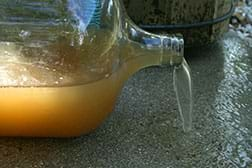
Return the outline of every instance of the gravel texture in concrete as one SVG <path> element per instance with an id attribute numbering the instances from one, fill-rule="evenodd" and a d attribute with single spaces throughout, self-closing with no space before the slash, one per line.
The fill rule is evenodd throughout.
<path id="1" fill-rule="evenodd" d="M 0 138 L 0 168 L 9 168 L 49 167 L 66 168 L 128 167 L 159 168 L 202 168 L 206 167 L 221 168 L 252 168 L 252 162 L 252 57 L 252 49 L 246 42 L 239 38 L 235 32 L 230 32 L 216 43 L 210 46 L 186 51 L 187 59 L 191 67 L 194 84 L 194 130 L 190 133 L 183 133 L 172 83 L 172 68 L 148 68 L 137 73 L 125 84 L 114 111 L 111 115 L 97 131 L 92 134 L 72 139 L 36 139 Z"/>

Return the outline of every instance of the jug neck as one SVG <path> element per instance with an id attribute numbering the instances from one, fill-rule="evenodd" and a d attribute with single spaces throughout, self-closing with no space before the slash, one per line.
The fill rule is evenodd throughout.
<path id="1" fill-rule="evenodd" d="M 184 41 L 182 35 L 176 34 L 178 35 L 159 35 L 150 33 L 143 30 L 136 25 L 129 17 L 126 13 L 125 7 L 122 7 L 122 21 L 121 25 L 122 29 L 122 34 L 121 43 L 123 53 L 121 53 L 123 60 L 133 59 L 137 57 L 144 56 L 155 57 L 153 63 L 148 63 L 151 64 L 146 66 L 156 65 L 165 66 L 174 66 L 182 64 L 184 56 Z M 131 49 L 130 50 L 133 55 L 129 55 L 123 48 Z"/>

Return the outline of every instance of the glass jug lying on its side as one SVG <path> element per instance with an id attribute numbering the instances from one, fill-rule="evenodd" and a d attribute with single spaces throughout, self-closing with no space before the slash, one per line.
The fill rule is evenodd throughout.
<path id="1" fill-rule="evenodd" d="M 1 0 L 0 5 L 0 119 L 0 136 L 32 136 L 61 137 L 76 136 L 87 133 L 97 128 L 113 109 L 117 96 L 128 77 L 141 68 L 154 65 L 180 65 L 183 60 L 183 39 L 173 36 L 162 36 L 147 33 L 135 26 L 123 11 L 118 0 L 59 0 L 55 1 L 47 0 Z"/>

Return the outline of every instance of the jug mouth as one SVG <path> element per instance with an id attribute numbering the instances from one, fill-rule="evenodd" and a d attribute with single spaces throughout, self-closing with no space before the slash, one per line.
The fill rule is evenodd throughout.
<path id="1" fill-rule="evenodd" d="M 178 66 L 182 64 L 184 57 L 184 40 L 182 35 L 178 34 L 175 36 L 176 35 L 169 36 L 164 36 L 162 39 L 162 45 L 163 53 L 161 59 L 162 66 L 169 65 L 174 66 Z"/>

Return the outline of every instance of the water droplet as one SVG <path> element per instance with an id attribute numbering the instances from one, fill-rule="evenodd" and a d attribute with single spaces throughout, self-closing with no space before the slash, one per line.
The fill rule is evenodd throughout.
<path id="1" fill-rule="evenodd" d="M 96 72 L 97 71 L 93 68 L 89 70 L 92 72 Z"/>
<path id="2" fill-rule="evenodd" d="M 80 33 L 79 38 L 79 45 L 82 45 L 84 40 L 84 34 L 82 33 Z"/>
<path id="3" fill-rule="evenodd" d="M 31 32 L 23 30 L 19 33 L 19 36 L 24 39 L 30 36 L 31 34 Z"/>
<path id="4" fill-rule="evenodd" d="M 64 64 L 64 58 L 62 58 L 60 64 L 62 67 Z"/>
<path id="5" fill-rule="evenodd" d="M 25 76 L 22 77 L 23 82 L 27 82 L 28 80 L 29 79 Z"/>
<path id="6" fill-rule="evenodd" d="M 106 74 L 105 77 L 105 78 L 109 78 L 110 76 L 110 74 Z"/>
<path id="7" fill-rule="evenodd" d="M 72 39 L 71 37 L 70 46 L 74 47 L 75 46 L 75 42 L 73 37 Z"/>

